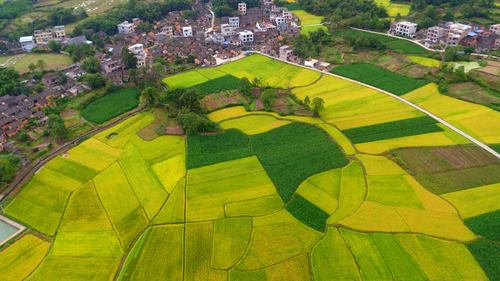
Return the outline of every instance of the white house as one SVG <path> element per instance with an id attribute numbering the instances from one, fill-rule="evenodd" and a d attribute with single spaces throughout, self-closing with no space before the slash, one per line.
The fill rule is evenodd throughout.
<path id="1" fill-rule="evenodd" d="M 19 42 L 20 43 L 23 50 L 27 52 L 31 52 L 32 49 L 36 46 L 34 40 L 33 36 L 23 36 L 25 37 L 20 37 Z"/>
<path id="2" fill-rule="evenodd" d="M 495 24 L 490 26 L 490 31 L 491 31 L 496 34 L 499 35 L 500 35 L 500 22 L 499 24 Z"/>
<path id="3" fill-rule="evenodd" d="M 282 13 L 282 17 L 286 19 L 285 20 L 289 22 L 292 21 L 293 17 L 293 15 L 291 11 L 283 10 Z"/>
<path id="4" fill-rule="evenodd" d="M 457 46 L 462 39 L 467 36 L 468 33 L 472 30 L 472 26 L 467 25 L 459 23 L 452 23 L 448 25 L 448 32 L 446 36 L 446 45 L 449 46 Z"/>
<path id="5" fill-rule="evenodd" d="M 182 31 L 183 37 L 192 37 L 193 35 L 193 30 L 191 26 L 185 26 L 187 27 L 182 27 Z"/>
<path id="6" fill-rule="evenodd" d="M 229 17 L 228 20 L 228 24 L 234 28 L 239 28 L 240 26 L 240 18 L 238 17 Z"/>
<path id="7" fill-rule="evenodd" d="M 130 23 L 127 21 L 125 21 L 117 25 L 118 29 L 118 33 L 121 34 L 130 34 L 134 32 L 135 32 L 135 27 L 134 23 Z"/>
<path id="8" fill-rule="evenodd" d="M 426 35 L 426 39 L 429 43 L 434 44 L 435 44 L 439 43 L 441 39 L 445 36 L 446 32 L 446 29 L 438 26 L 433 26 L 435 27 L 430 27 L 427 31 Z"/>
<path id="9" fill-rule="evenodd" d="M 59 26 L 54 26 L 54 37 L 57 39 L 62 40 L 66 38 L 66 35 L 65 26 L 63 25 Z"/>
<path id="10" fill-rule="evenodd" d="M 240 39 L 242 43 L 246 43 L 253 42 L 254 40 L 254 36 L 253 32 L 252 32 L 248 30 L 244 30 L 244 31 L 239 32 L 239 39 Z"/>
<path id="11" fill-rule="evenodd" d="M 293 50 L 290 46 L 286 45 L 284 45 L 279 48 L 279 57 L 281 60 L 285 60 L 288 61 L 293 54 Z"/>
<path id="12" fill-rule="evenodd" d="M 144 67 L 146 64 L 146 54 L 144 49 L 144 45 L 139 43 L 131 46 L 129 46 L 128 50 L 133 54 L 134 54 L 137 59 L 137 67 Z"/>
<path id="13" fill-rule="evenodd" d="M 276 17 L 275 20 L 277 26 L 282 26 L 280 25 L 286 24 L 286 19 L 283 17 Z"/>
<path id="14" fill-rule="evenodd" d="M 245 2 L 240 2 L 238 5 L 238 10 L 240 15 L 246 15 L 247 11 L 247 6 Z"/>
<path id="15" fill-rule="evenodd" d="M 228 24 L 221 24 L 221 32 L 222 36 L 230 36 L 234 35 L 234 28 Z"/>
<path id="16" fill-rule="evenodd" d="M 318 64 L 318 60 L 314 59 L 311 59 L 304 61 L 304 65 L 308 67 L 314 68 L 316 64 L 317 62 Z"/>
<path id="17" fill-rule="evenodd" d="M 401 36 L 408 37 L 412 38 L 415 37 L 417 30 L 417 25 L 418 24 L 407 21 L 401 21 L 396 23 L 394 31 L 395 34 Z"/>

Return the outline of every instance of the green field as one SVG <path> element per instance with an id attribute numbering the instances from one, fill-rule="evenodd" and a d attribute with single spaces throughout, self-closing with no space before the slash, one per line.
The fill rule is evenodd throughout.
<path id="1" fill-rule="evenodd" d="M 25 73 L 29 71 L 28 67 L 31 63 L 36 64 L 40 60 L 44 61 L 46 65 L 46 70 L 56 70 L 63 67 L 67 66 L 73 63 L 72 59 L 69 56 L 61 54 L 20 54 L 22 55 L 6 56 L 0 56 L 0 66 L 8 67 L 12 67 L 21 73 Z"/>
<path id="2" fill-rule="evenodd" d="M 344 37 L 348 36 L 353 37 L 362 37 L 367 38 L 374 39 L 386 46 L 386 48 L 393 50 L 399 53 L 405 54 L 416 55 L 425 55 L 429 53 L 429 51 L 422 47 L 418 45 L 407 40 L 395 38 L 387 35 L 371 33 L 367 32 L 354 30 L 350 29 L 347 29 L 336 34 L 339 36 Z"/>
<path id="3" fill-rule="evenodd" d="M 332 70 L 333 73 L 339 75 L 368 84 L 400 96 L 419 88 L 429 83 L 427 80 L 420 80 L 404 76 L 394 72 L 391 72 L 382 68 L 371 64 L 364 63 L 362 64 L 356 64 L 340 66 L 337 67 Z"/>
<path id="4" fill-rule="evenodd" d="M 82 111 L 82 115 L 86 120 L 97 123 L 101 124 L 130 110 L 138 106 L 139 104 L 139 97 L 140 93 L 137 89 L 133 88 L 128 88 L 120 90 L 105 95 L 105 96 L 99 98 L 87 105 Z"/>
<path id="5" fill-rule="evenodd" d="M 1 214 L 26 226 L 29 230 L 0 247 L 0 275 L 2 280 L 193 280 L 235 281 L 378 280 L 498 280 L 498 204 L 500 193 L 498 159 L 465 140 L 454 132 L 406 104 L 376 90 L 336 77 L 319 74 L 310 70 L 284 64 L 259 55 L 251 55 L 237 62 L 214 68 L 199 69 L 166 78 L 169 87 L 196 87 L 217 91 L 219 78 L 231 75 L 238 77 L 255 75 L 274 85 L 294 84 L 293 92 L 299 99 L 321 97 L 326 103 L 318 118 L 305 116 L 282 116 L 272 112 L 246 112 L 242 105 L 210 112 L 207 118 L 219 124 L 224 131 L 210 134 L 183 136 L 145 136 L 144 132 L 156 121 L 153 112 L 141 112 L 99 133 L 51 160 L 33 175 L 26 185 L 1 202 Z M 486 137 L 493 137 L 498 131 L 482 129 Z"/>

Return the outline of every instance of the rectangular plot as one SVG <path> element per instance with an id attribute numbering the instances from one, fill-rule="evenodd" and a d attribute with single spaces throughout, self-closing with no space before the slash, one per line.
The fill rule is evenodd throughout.
<path id="1" fill-rule="evenodd" d="M 403 175 L 394 175 L 390 176 L 368 176 L 368 193 L 367 200 L 374 201 L 385 205 L 397 207 L 408 207 L 412 208 L 423 209 L 422 203 L 420 201 L 413 188 Z"/>
<path id="2" fill-rule="evenodd" d="M 121 152 L 120 150 L 114 148 L 109 146 L 102 142 L 94 138 L 90 138 L 76 147 L 72 149 L 67 152 L 69 159 L 96 170 L 102 170 L 107 167 L 113 162 L 117 159 Z"/>
<path id="3" fill-rule="evenodd" d="M 395 234 L 401 245 L 412 257 L 430 280 L 487 280 L 482 270 L 464 245 L 455 242 L 440 240 L 420 235 L 402 234 Z"/>
<path id="4" fill-rule="evenodd" d="M 290 259 L 275 265 L 266 268 L 265 271 L 268 280 L 279 281 L 299 281 L 310 280 L 311 276 L 309 265 L 309 259 L 308 255 L 304 254 Z"/>
<path id="5" fill-rule="evenodd" d="M 76 232 L 59 232 L 56 237 L 54 244 L 51 250 L 51 256 L 63 256 L 96 257 L 100 256 L 107 257 L 121 257 L 123 253 L 120 243 L 116 237 L 115 233 L 112 229 L 108 231 Z"/>
<path id="6" fill-rule="evenodd" d="M 229 203 L 224 206 L 225 210 L 225 215 L 228 217 L 251 216 L 261 216 L 270 214 L 278 211 L 284 207 L 284 204 L 279 195 L 275 194 L 270 196 L 262 197 L 236 202 Z"/>
<path id="7" fill-rule="evenodd" d="M 54 235 L 56 231 L 65 208 L 70 192 L 62 188 L 49 186 L 39 182 L 34 177 L 11 202 L 6 206 L 5 211 L 7 214 L 34 228 L 39 231 L 48 235 Z"/>
<path id="8" fill-rule="evenodd" d="M 360 269 L 360 273 L 364 280 L 392 280 L 392 274 L 388 266 L 385 262 L 384 259 L 370 235 L 356 232 L 341 228 L 340 231 L 341 235 L 349 246 L 356 261 Z"/>
<path id="9" fill-rule="evenodd" d="M 252 231 L 252 219 L 247 217 L 242 217 L 240 218 L 228 218 L 215 221 L 214 226 L 213 246 L 211 261 L 211 267 L 215 269 L 227 270 L 235 266 L 243 255 L 248 245 Z"/>
<path id="10" fill-rule="evenodd" d="M 240 79 L 232 75 L 225 75 L 220 77 L 209 80 L 200 84 L 196 85 L 190 88 L 193 89 L 202 96 L 207 96 L 205 95 L 211 94 L 218 93 L 222 91 L 231 90 L 237 89 L 239 87 Z"/>
<path id="11" fill-rule="evenodd" d="M 82 183 L 87 181 L 91 179 L 98 171 L 89 167 L 82 165 L 77 162 L 58 156 L 47 163 L 46 168 L 55 171 L 64 175 L 72 178 Z"/>
<path id="12" fill-rule="evenodd" d="M 174 188 L 181 178 L 185 177 L 186 173 L 185 160 L 185 154 L 180 154 L 178 155 L 158 163 L 151 167 L 162 185 L 168 193 L 172 193 Z"/>
<path id="13" fill-rule="evenodd" d="M 208 79 L 213 79 L 221 77 L 227 74 L 221 71 L 216 68 L 201 68 L 196 70 L 199 73 L 204 76 Z"/>
<path id="14" fill-rule="evenodd" d="M 212 252 L 213 228 L 213 222 L 198 223 L 189 223 L 185 225 L 185 276 L 185 280 L 190 280 L 197 281 L 208 280 L 209 275 L 212 270 L 210 267 L 210 263 Z"/>
<path id="15" fill-rule="evenodd" d="M 163 79 L 163 81 L 168 87 L 172 89 L 179 88 L 188 88 L 205 82 L 209 80 L 204 76 L 198 72 L 194 70 L 186 72 L 183 73 L 168 77 Z"/>
<path id="16" fill-rule="evenodd" d="M 313 275 L 314 273 L 314 280 L 322 281 L 339 280 L 361 280 L 356 263 L 347 245 L 341 236 L 337 228 L 329 228 L 326 236 L 313 248 L 311 260 Z"/>
<path id="17" fill-rule="evenodd" d="M 65 280 L 107 280 L 111 281 L 119 267 L 121 257 L 60 257 L 48 256 L 37 270 L 30 276 L 30 280 L 42 281 L 49 280 L 58 280 L 62 276 L 64 276 Z"/>
<path id="18" fill-rule="evenodd" d="M 459 191 L 443 194 L 442 196 L 456 207 L 463 218 L 465 219 L 476 216 L 493 211 L 498 210 L 499 207 L 498 202 L 500 202 L 500 183 L 478 187 L 470 189 Z"/>
<path id="19" fill-rule="evenodd" d="M 24 236 L 7 247 L 0 251 L 0 275 L 2 279 L 8 281 L 21 280 L 26 278 L 39 264 L 42 261 L 49 249 L 50 244 L 49 243 L 29 234 Z"/>
<path id="20" fill-rule="evenodd" d="M 184 242 L 183 244 L 184 229 L 184 225 L 169 225 L 163 226 L 153 227 L 147 230 L 141 237 L 129 254 L 118 279 L 119 280 L 183 280 L 183 270 Z"/>
<path id="21" fill-rule="evenodd" d="M 129 184 L 139 200 L 139 201 L 144 208 L 149 219 L 152 219 L 162 206 L 168 195 L 156 176 L 145 160 L 141 156 L 137 148 L 133 144 L 129 144 L 125 148 L 124 152 L 119 161 L 124 173 L 127 177 Z"/>
<path id="22" fill-rule="evenodd" d="M 394 232 L 408 232 L 410 230 L 405 222 L 394 207 L 386 206 L 375 202 L 365 201 L 355 213 L 339 222 L 340 224 L 350 228 L 365 231 Z"/>
<path id="23" fill-rule="evenodd" d="M 355 144 L 375 141 L 394 138 L 424 134 L 442 131 L 440 127 L 436 125 L 437 121 L 431 117 L 423 116 L 425 117 L 420 117 L 385 123 L 349 129 L 342 132 Z"/>
<path id="24" fill-rule="evenodd" d="M 119 165 L 115 163 L 94 178 L 95 186 L 104 207 L 111 221 L 118 233 L 121 242 L 124 248 L 128 247 L 138 233 L 149 223 L 146 215 L 140 204 L 128 183 L 127 179 L 123 173 Z"/>

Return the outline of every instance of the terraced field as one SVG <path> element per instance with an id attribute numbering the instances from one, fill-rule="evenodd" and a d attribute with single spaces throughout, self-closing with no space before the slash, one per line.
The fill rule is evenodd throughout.
<path id="1" fill-rule="evenodd" d="M 200 136 L 162 136 L 146 141 L 137 134 L 154 121 L 152 113 L 141 113 L 93 137 L 51 161 L 34 176 L 26 186 L 2 203 L 3 214 L 27 226 L 29 230 L 7 245 L 0 247 L 0 275 L 9 280 L 231 280 L 498 280 L 498 240 L 499 160 L 402 102 L 369 88 L 331 76 L 320 76 L 313 72 L 254 55 L 237 62 L 216 68 L 192 71 L 165 79 L 170 87 L 192 87 L 229 74 L 235 76 L 258 75 L 261 79 L 278 86 L 288 83 L 296 85 L 291 91 L 299 97 L 322 97 L 326 104 L 319 118 L 280 115 L 268 112 L 248 112 L 241 106 L 227 108 L 210 113 L 209 118 L 222 126 L 224 132 Z M 451 185 L 443 185 L 439 179 L 467 172 L 474 170 L 468 182 L 458 180 Z M 280 72 L 280 76 L 255 70 L 255 66 Z"/>

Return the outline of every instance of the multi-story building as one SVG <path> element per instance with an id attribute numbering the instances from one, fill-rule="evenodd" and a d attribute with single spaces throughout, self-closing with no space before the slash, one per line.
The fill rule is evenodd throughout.
<path id="1" fill-rule="evenodd" d="M 491 25 L 490 27 L 490 31 L 491 31 L 496 34 L 499 35 L 500 35 L 500 22 L 499 24 Z"/>
<path id="2" fill-rule="evenodd" d="M 449 46 L 457 46 L 462 39 L 467 36 L 468 33 L 472 30 L 471 26 L 459 23 L 452 23 L 447 26 L 448 28 L 447 34 L 446 37 L 446 45 Z"/>
<path id="3" fill-rule="evenodd" d="M 443 39 L 446 34 L 447 29 L 437 26 L 435 26 L 428 29 L 426 35 L 426 40 L 428 45 L 432 45 L 439 44 L 439 42 Z"/>
<path id="4" fill-rule="evenodd" d="M 418 24 L 407 21 L 400 21 L 395 24 L 394 30 L 393 28 L 394 32 L 395 35 L 407 37 L 411 38 L 415 37 L 417 30 L 417 25 Z"/>
<path id="5" fill-rule="evenodd" d="M 144 67 L 146 64 L 146 58 L 147 56 L 144 49 L 144 45 L 139 43 L 131 46 L 129 46 L 128 50 L 133 54 L 134 54 L 137 59 L 137 67 Z"/>
<path id="6" fill-rule="evenodd" d="M 53 29 L 46 29 L 44 30 L 35 30 L 34 32 L 34 36 L 36 44 L 48 44 L 48 42 L 54 39 L 54 34 L 52 30 Z"/>
<path id="7" fill-rule="evenodd" d="M 228 24 L 221 24 L 221 32 L 222 36 L 231 36 L 235 34 L 234 32 L 234 28 Z"/>
<path id="8" fill-rule="evenodd" d="M 172 37 L 173 35 L 173 27 L 169 25 L 168 26 L 164 26 L 161 28 L 161 32 L 165 34 L 167 36 L 168 36 Z"/>
<path id="9" fill-rule="evenodd" d="M 182 33 L 183 37 L 192 37 L 193 35 L 193 30 L 191 26 L 184 26 L 186 27 L 182 27 Z"/>
<path id="10" fill-rule="evenodd" d="M 228 24 L 234 28 L 239 28 L 240 26 L 240 18 L 238 17 L 229 17 L 228 20 Z"/>
<path id="11" fill-rule="evenodd" d="M 66 35 L 65 26 L 63 25 L 59 26 L 54 26 L 54 31 L 53 29 L 54 37 L 55 38 L 60 40 L 64 40 L 66 37 Z"/>
<path id="12" fill-rule="evenodd" d="M 239 38 L 242 43 L 250 43 L 254 41 L 254 36 L 253 32 L 252 32 L 248 30 L 244 30 L 244 31 L 239 32 Z"/>
<path id="13" fill-rule="evenodd" d="M 21 46 L 22 49 L 27 52 L 31 52 L 32 49 L 36 46 L 34 40 L 33 36 L 23 36 L 25 37 L 20 37 L 19 42 Z"/>
<path id="14" fill-rule="evenodd" d="M 121 61 L 119 60 L 115 60 L 110 58 L 105 60 L 100 64 L 102 70 L 107 74 L 112 73 L 121 69 L 122 67 Z"/>
<path id="15" fill-rule="evenodd" d="M 130 34 L 135 32 L 135 27 L 134 23 L 130 23 L 127 21 L 125 21 L 117 25 L 118 29 L 118 33 L 121 34 Z"/>
<path id="16" fill-rule="evenodd" d="M 286 19 L 283 17 L 275 17 L 275 22 L 277 26 L 279 26 L 285 24 L 286 24 Z"/>
<path id="17" fill-rule="evenodd" d="M 246 15 L 247 11 L 247 6 L 245 2 L 240 2 L 238 5 L 238 10 L 240 15 Z"/>
<path id="18" fill-rule="evenodd" d="M 283 60 L 289 61 L 290 59 L 293 55 L 293 48 L 287 45 L 284 45 L 279 48 L 279 57 L 282 61 Z"/>
<path id="19" fill-rule="evenodd" d="M 293 20 L 293 15 L 291 11 L 283 10 L 282 13 L 282 17 L 286 19 L 285 20 L 289 22 Z"/>

